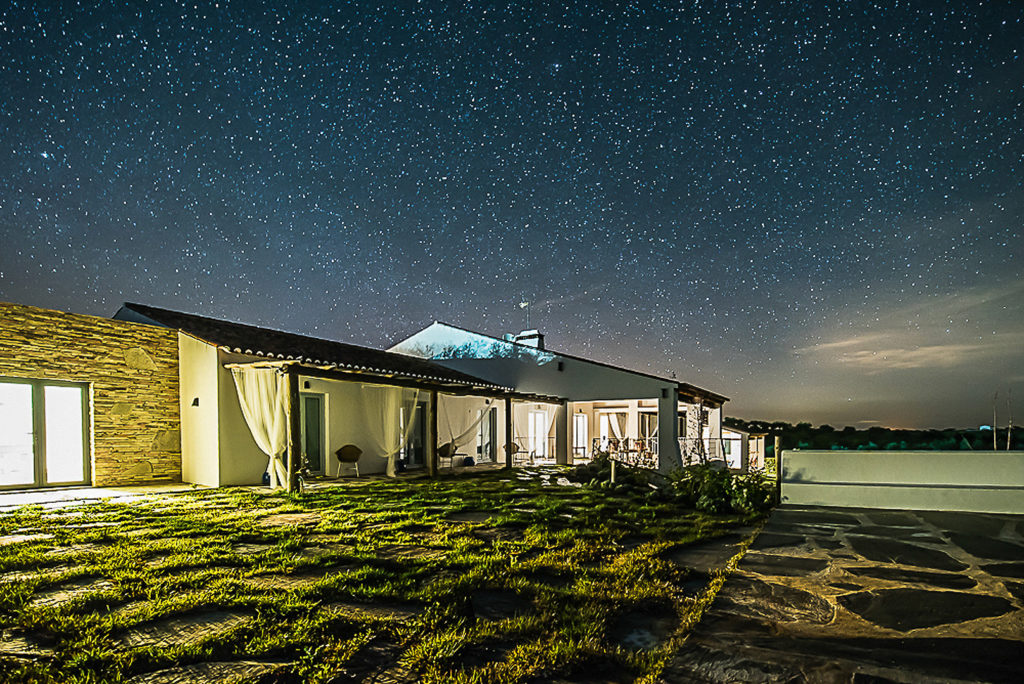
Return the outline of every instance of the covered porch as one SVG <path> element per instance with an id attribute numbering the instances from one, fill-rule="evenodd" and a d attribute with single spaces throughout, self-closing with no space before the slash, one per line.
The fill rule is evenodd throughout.
<path id="1" fill-rule="evenodd" d="M 435 475 L 442 470 L 481 464 L 512 465 L 513 401 L 553 402 L 552 398 L 520 394 L 502 386 L 448 379 L 415 377 L 394 373 L 381 374 L 295 360 L 228 360 L 222 366 L 230 372 L 237 394 L 234 401 L 221 397 L 229 406 L 235 402 L 258 453 L 251 450 L 243 457 L 236 448 L 232 457 L 235 461 L 246 460 L 252 478 L 269 479 L 270 486 L 295 491 L 303 481 L 361 475 Z M 343 461 L 338 454 L 343 450 L 356 458 Z"/>

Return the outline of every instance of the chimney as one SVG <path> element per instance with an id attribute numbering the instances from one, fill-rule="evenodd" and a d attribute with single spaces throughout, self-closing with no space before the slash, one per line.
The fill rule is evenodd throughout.
<path id="1" fill-rule="evenodd" d="M 534 328 L 533 330 L 524 330 L 514 337 L 514 341 L 519 344 L 536 348 L 540 350 L 544 350 L 544 335 Z"/>

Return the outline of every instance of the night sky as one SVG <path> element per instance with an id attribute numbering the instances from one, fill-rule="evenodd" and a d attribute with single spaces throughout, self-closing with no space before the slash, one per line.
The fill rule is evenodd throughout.
<path id="1" fill-rule="evenodd" d="M 531 324 L 546 334 L 548 347 L 687 381 L 733 397 L 726 415 L 843 425 L 970 426 L 990 422 L 995 391 L 1003 424 L 1009 387 L 1024 414 L 1024 2 L 947 3 L 921 2 L 345 3 L 174 2 L 3 3 L 0 21 L 0 300 L 106 316 L 133 301 L 384 348 L 437 319 L 492 334 L 522 330 L 529 300 Z"/>

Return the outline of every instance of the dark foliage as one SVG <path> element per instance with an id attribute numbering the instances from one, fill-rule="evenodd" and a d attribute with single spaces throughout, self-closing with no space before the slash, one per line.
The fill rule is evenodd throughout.
<path id="1" fill-rule="evenodd" d="M 794 425 L 786 422 L 748 421 L 736 418 L 724 418 L 725 425 L 753 432 L 767 433 L 769 437 L 766 445 L 767 453 L 773 453 L 773 436 L 780 436 L 783 448 L 834 450 L 854 449 L 859 450 L 993 450 L 993 432 L 989 430 L 968 430 L 951 428 L 922 430 L 909 430 L 875 427 L 859 430 L 850 426 L 839 429 L 826 425 L 815 427 L 805 422 Z M 1018 428 L 1013 430 L 1010 448 L 1018 450 L 1024 449 L 1024 429 Z M 996 441 L 1000 450 L 1006 449 L 1006 429 L 997 430 Z"/>
<path id="2" fill-rule="evenodd" d="M 736 473 L 723 468 L 706 465 L 689 467 L 672 475 L 671 479 L 676 498 L 684 505 L 709 513 L 723 513 L 731 511 L 747 514 L 766 513 L 775 503 L 775 493 L 774 484 L 757 473 Z"/>

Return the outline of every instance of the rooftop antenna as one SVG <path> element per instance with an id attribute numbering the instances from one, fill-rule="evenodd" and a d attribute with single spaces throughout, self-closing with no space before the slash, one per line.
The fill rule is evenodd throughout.
<path id="1" fill-rule="evenodd" d="M 1008 388 L 1007 404 L 1008 414 L 1008 421 L 1007 436 L 1006 449 L 1007 451 L 1011 450 L 1011 436 L 1013 424 L 1012 419 L 1012 389 Z"/>
<path id="2" fill-rule="evenodd" d="M 528 330 L 530 329 L 530 303 L 527 301 L 523 301 L 519 303 L 519 309 L 526 309 L 526 325 L 525 329 Z"/>
<path id="3" fill-rule="evenodd" d="M 996 411 L 998 396 L 998 391 L 994 394 L 993 403 L 993 421 L 992 425 L 993 435 L 993 450 L 996 451 L 998 447 L 997 446 L 997 435 L 998 431 L 997 426 L 997 415 Z"/>

